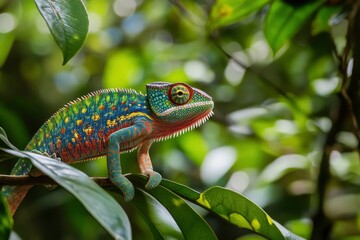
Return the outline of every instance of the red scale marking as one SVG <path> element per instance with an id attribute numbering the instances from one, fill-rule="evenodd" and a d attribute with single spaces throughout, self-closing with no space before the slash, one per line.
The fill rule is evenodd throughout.
<path id="1" fill-rule="evenodd" d="M 68 162 L 72 159 L 72 158 L 67 149 L 63 148 L 60 154 L 59 154 L 61 159 L 63 160 L 61 161 Z"/>
<path id="2" fill-rule="evenodd" d="M 90 155 L 92 151 L 91 144 L 92 143 L 88 140 L 85 141 L 85 145 L 86 155 L 89 156 L 90 156 Z"/>
<path id="3" fill-rule="evenodd" d="M 79 155 L 80 151 L 79 153 L 77 146 L 79 145 L 77 144 L 75 145 L 75 149 L 73 145 L 72 147 L 72 149 L 73 157 L 74 159 L 72 160 L 76 160 L 80 159 L 80 153 Z"/>

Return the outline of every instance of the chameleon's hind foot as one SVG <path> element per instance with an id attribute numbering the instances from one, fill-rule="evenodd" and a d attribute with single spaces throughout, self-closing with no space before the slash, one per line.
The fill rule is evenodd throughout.
<path id="1" fill-rule="evenodd" d="M 162 179 L 162 176 L 158 173 L 154 171 L 150 171 L 152 172 L 146 173 L 149 177 L 148 181 L 145 186 L 146 189 L 149 190 L 156 188 L 160 183 Z"/>
<path id="2" fill-rule="evenodd" d="M 118 174 L 118 175 L 109 177 L 110 181 L 117 187 L 120 189 L 124 196 L 125 201 L 128 202 L 132 200 L 134 198 L 135 190 L 131 182 L 124 176 L 122 174 Z"/>

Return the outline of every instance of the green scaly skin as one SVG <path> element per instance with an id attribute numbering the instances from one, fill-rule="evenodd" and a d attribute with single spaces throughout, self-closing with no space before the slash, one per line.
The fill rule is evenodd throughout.
<path id="1" fill-rule="evenodd" d="M 149 153 L 150 146 L 155 141 L 159 141 L 176 136 L 202 124 L 213 114 L 212 110 L 214 104 L 211 97 L 199 90 L 183 83 L 172 84 L 163 82 L 157 82 L 146 85 L 147 95 L 138 93 L 133 90 L 115 89 L 100 90 L 89 94 L 67 104 L 44 123 L 28 144 L 25 150 L 38 152 L 58 158 L 62 161 L 70 164 L 100 157 L 107 156 L 107 162 L 109 179 L 123 192 L 126 201 L 130 201 L 134 195 L 134 188 L 130 181 L 122 175 L 122 169 L 120 163 L 120 153 L 127 152 L 138 149 L 137 159 L 141 172 L 150 177 L 145 188 L 152 189 L 159 185 L 162 179 L 161 175 L 153 170 L 152 164 Z M 1 190 L 9 204 L 11 213 L 14 214 L 17 208 L 31 186 L 20 186 L 14 187 L 6 186 Z M 16 164 L 11 174 L 20 175 L 36 174 L 29 161 L 21 159 Z"/>

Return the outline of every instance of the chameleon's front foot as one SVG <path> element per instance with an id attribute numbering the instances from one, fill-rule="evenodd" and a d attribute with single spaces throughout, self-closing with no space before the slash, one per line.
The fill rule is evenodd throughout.
<path id="1" fill-rule="evenodd" d="M 117 187 L 119 188 L 124 195 L 124 198 L 126 202 L 128 202 L 132 200 L 134 198 L 135 190 L 132 184 L 124 175 L 120 174 L 115 174 L 117 175 L 109 176 L 110 181 Z"/>
<path id="2" fill-rule="evenodd" d="M 148 172 L 145 174 L 149 176 L 149 177 L 148 181 L 145 186 L 146 189 L 149 190 L 156 188 L 160 183 L 162 179 L 162 176 L 158 173 L 154 171 L 150 171 L 152 172 Z"/>

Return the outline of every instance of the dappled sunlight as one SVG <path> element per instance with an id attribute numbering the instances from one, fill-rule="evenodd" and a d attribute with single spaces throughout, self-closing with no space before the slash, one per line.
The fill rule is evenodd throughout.
<path id="1" fill-rule="evenodd" d="M 232 166 L 235 162 L 236 158 L 236 151 L 231 147 L 227 146 L 225 147 L 221 147 L 210 151 L 205 158 L 201 166 L 200 170 L 200 174 L 202 179 L 206 184 L 211 185 L 216 183 Z"/>

